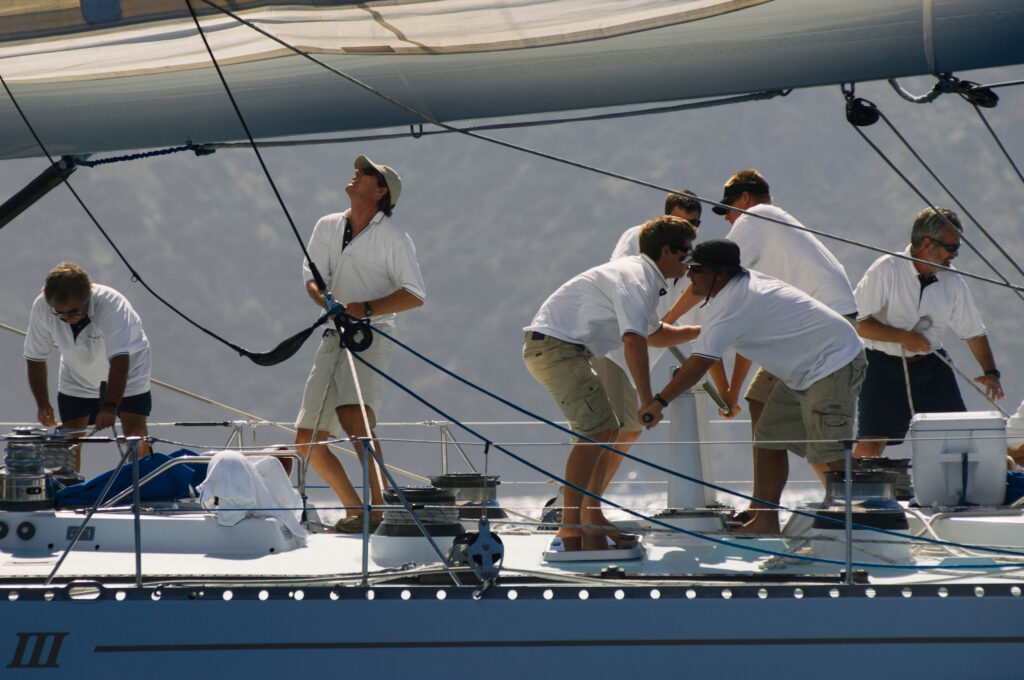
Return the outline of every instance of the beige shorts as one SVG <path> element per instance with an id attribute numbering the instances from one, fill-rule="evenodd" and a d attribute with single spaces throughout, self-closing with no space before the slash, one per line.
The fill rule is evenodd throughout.
<path id="1" fill-rule="evenodd" d="M 324 431 L 337 438 L 342 430 L 335 411 L 338 406 L 359 405 L 359 397 L 346 354 L 340 347 L 338 336 L 334 330 L 324 335 L 305 386 L 301 407 L 295 423 L 296 428 Z M 357 378 L 371 428 L 376 426 L 376 415 L 379 411 L 385 378 L 357 358 L 353 357 Z M 364 360 L 383 371 L 387 371 L 393 343 L 379 334 L 374 334 L 371 346 L 359 354 Z"/>
<path id="2" fill-rule="evenodd" d="M 624 432 L 639 432 L 643 430 L 638 414 L 640 406 L 638 393 L 626 373 L 619 365 L 604 356 L 591 362 L 601 382 L 615 414 L 620 424 L 620 430 Z"/>
<path id="3" fill-rule="evenodd" d="M 541 339 L 533 339 L 531 331 L 527 333 L 523 349 L 524 363 L 529 371 L 551 394 L 572 430 L 582 436 L 591 437 L 606 430 L 619 428 L 619 424 L 603 386 L 592 365 L 593 355 L 583 347 L 545 336 Z"/>
<path id="4" fill-rule="evenodd" d="M 866 359 L 862 350 L 850 363 L 800 391 L 792 389 L 780 381 L 771 392 L 754 432 L 755 442 L 769 449 L 786 449 L 806 458 L 809 463 L 829 463 L 844 458 L 844 440 L 853 440 L 853 424 L 857 400 L 866 370 Z"/>
<path id="5" fill-rule="evenodd" d="M 759 368 L 747 388 L 744 397 L 747 401 L 755 401 L 763 404 L 767 402 L 770 394 L 779 381 L 778 377 L 770 373 L 763 368 Z"/>

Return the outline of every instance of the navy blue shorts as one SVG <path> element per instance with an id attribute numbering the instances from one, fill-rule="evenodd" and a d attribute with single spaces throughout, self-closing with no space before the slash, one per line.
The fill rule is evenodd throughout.
<path id="1" fill-rule="evenodd" d="M 866 375 L 858 401 L 858 439 L 867 437 L 888 438 L 890 444 L 899 444 L 908 431 L 911 418 L 902 359 L 879 351 L 868 349 L 866 353 L 868 362 Z M 907 363 L 910 380 L 914 411 L 918 413 L 951 412 L 966 411 L 953 370 L 937 356 L 931 354 Z"/>
<path id="2" fill-rule="evenodd" d="M 95 424 L 95 418 L 100 407 L 100 398 L 86 398 L 70 396 L 58 392 L 58 410 L 62 422 L 88 416 L 90 425 Z M 151 413 L 152 406 L 151 391 L 144 393 L 123 398 L 118 408 L 118 412 L 125 412 L 147 416 Z"/>

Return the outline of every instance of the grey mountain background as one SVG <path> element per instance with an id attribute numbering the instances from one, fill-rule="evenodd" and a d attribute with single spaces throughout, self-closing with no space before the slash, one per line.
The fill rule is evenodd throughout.
<path id="1" fill-rule="evenodd" d="M 455 134 L 266 150 L 263 155 L 304 242 L 319 216 L 348 207 L 344 187 L 352 176 L 352 161 L 360 152 L 396 168 L 405 182 L 395 218 L 415 240 L 429 295 L 425 306 L 399 316 L 398 337 L 451 372 L 547 418 L 561 418 L 549 395 L 527 374 L 521 359 L 522 330 L 548 294 L 573 275 L 606 260 L 622 230 L 660 214 L 665 193 Z M 671 114 L 500 131 L 494 137 L 669 188 L 688 188 L 709 199 L 719 199 L 723 182 L 740 168 L 757 167 L 770 182 L 775 202 L 812 228 L 892 252 L 906 246 L 913 217 L 925 204 L 878 157 L 847 122 L 839 86 L 794 91 L 786 98 Z M 188 153 L 77 170 L 70 183 L 148 285 L 198 323 L 250 350 L 267 350 L 315 319 L 318 311 L 304 294 L 299 246 L 251 150 L 223 150 L 203 158 Z M 271 421 L 293 420 L 318 339 L 314 336 L 293 359 L 275 367 L 261 368 L 190 326 L 138 285 L 66 188 L 62 186 L 1 230 L 0 323 L 23 329 L 46 272 L 61 260 L 75 260 L 98 281 L 125 292 L 141 316 L 153 344 L 153 377 Z M 901 101 L 885 83 L 858 84 L 857 94 L 875 102 L 991 235 L 1016 259 L 1024 252 L 1020 220 L 1024 188 L 972 107 L 953 94 L 925 106 Z M 449 415 L 442 416 L 393 387 L 387 389 L 380 420 L 388 423 L 451 418 L 469 421 L 520 421 L 526 417 L 464 386 L 396 347 L 390 374 Z M 1024 332 L 1024 302 L 1007 288 L 969 281 L 989 328 L 1011 412 L 1024 396 L 1024 373 L 1018 365 Z M 0 404 L 5 422 L 33 422 L 35 411 L 25 380 L 21 337 L 5 331 L 0 334 Z M 567 436 L 549 429 L 481 425 L 485 436 L 548 468 L 561 472 L 565 454 L 552 446 Z M 1024 162 L 1024 87 L 1004 87 L 999 108 L 984 113 L 1015 159 Z M 936 205 L 954 206 L 882 123 L 865 130 Z M 222 420 L 236 417 L 155 386 L 153 421 Z M 439 471 L 436 443 L 387 443 L 388 460 L 425 474 Z M 0 162 L 0 194 L 10 196 L 45 167 L 45 159 Z M 858 246 L 822 238 L 844 264 L 854 285 L 878 253 Z M 966 218 L 966 237 L 1014 283 L 1024 279 Z M 748 479 L 749 455 L 740 447 L 718 458 L 719 477 Z M 155 432 L 180 442 L 220 441 L 226 433 L 176 429 Z M 437 439 L 437 428 L 386 428 L 380 434 L 401 439 Z M 979 372 L 964 344 L 950 334 L 946 345 L 970 376 Z M 1020 79 L 1020 68 L 958 75 L 981 83 Z M 978 256 L 965 247 L 955 264 L 965 271 L 993 276 Z M 729 225 L 706 209 L 700 238 L 723 237 Z M 488 470 L 518 475 L 523 468 L 494 452 Z M 257 443 L 288 442 L 288 434 L 260 429 Z M 987 408 L 971 388 L 962 386 L 971 409 Z M 921 93 L 931 87 L 930 79 L 914 79 L 904 84 Z M 667 380 L 668 361 L 657 366 L 656 387 Z M 665 426 L 645 436 L 646 441 L 668 436 Z M 482 467 L 481 446 L 466 449 Z M 658 474 L 639 470 L 638 479 L 656 479 Z M 476 439 L 455 431 L 468 445 Z"/>

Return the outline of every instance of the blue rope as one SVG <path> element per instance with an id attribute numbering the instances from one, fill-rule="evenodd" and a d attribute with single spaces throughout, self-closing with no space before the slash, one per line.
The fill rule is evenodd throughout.
<path id="1" fill-rule="evenodd" d="M 74 161 L 76 165 L 91 167 L 119 162 L 136 160 L 141 159 L 172 154 L 184 151 L 192 151 L 199 155 L 213 153 L 212 151 L 205 149 L 190 142 L 189 141 L 186 145 L 159 150 L 129 154 L 125 155 L 95 160 L 87 160 L 76 157 Z"/>
<path id="2" fill-rule="evenodd" d="M 448 420 L 527 467 L 584 495 L 627 513 L 634 517 L 673 531 L 715 543 L 772 556 L 846 567 L 847 562 L 780 552 L 739 543 L 734 540 L 721 539 L 674 526 L 643 514 L 592 493 L 540 467 L 500 445 L 492 443 L 485 437 L 413 391 L 363 358 L 359 353 L 353 352 L 354 356 L 362 363 L 410 396 Z M 572 431 L 526 410 L 458 376 L 379 329 L 374 328 L 374 332 L 378 333 L 444 373 L 510 407 L 545 423 L 576 436 Z M 1005 568 L 1024 566 L 1024 562 L 995 565 L 939 565 L 934 567 L 851 562 L 850 567 L 898 569 L 903 570 Z M 752 498 L 725 488 L 693 478 L 641 459 L 585 437 L 580 437 L 640 463 L 690 481 L 746 498 Z M 1024 553 L 996 549 L 979 546 L 970 546 L 920 537 L 911 537 L 911 539 L 935 544 L 1024 557 Z M 854 524 L 852 527 L 892 535 L 902 539 L 909 538 L 906 534 Z M 816 518 L 820 516 L 796 510 L 789 510 L 794 513 Z M 826 517 L 821 518 L 845 526 L 844 522 Z M 782 506 L 774 505 L 781 509 L 789 509 Z"/>

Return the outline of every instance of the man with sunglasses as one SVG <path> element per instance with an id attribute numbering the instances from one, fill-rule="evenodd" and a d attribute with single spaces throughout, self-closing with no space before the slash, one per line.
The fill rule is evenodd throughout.
<path id="1" fill-rule="evenodd" d="M 146 418 L 151 412 L 150 380 L 151 376 L 150 344 L 137 314 L 124 296 L 110 287 L 92 283 L 87 273 L 74 263 L 63 262 L 47 274 L 42 292 L 32 305 L 24 347 L 29 386 L 37 405 L 37 421 L 49 428 L 57 424 L 48 389 L 47 361 L 55 344 L 60 354 L 58 381 L 58 407 L 62 428 L 78 436 L 92 423 L 99 431 L 113 426 L 119 417 L 125 436 L 148 436 Z M 141 455 L 149 454 L 148 445 L 144 440 L 138 448 Z M 80 469 L 80 452 L 76 451 L 76 469 Z"/>
<path id="2" fill-rule="evenodd" d="M 322 217 L 315 226 L 306 251 L 329 286 L 327 291 L 319 290 L 307 260 L 302 263 L 306 291 L 314 302 L 332 313 L 343 311 L 355 318 L 369 318 L 375 328 L 394 335 L 396 314 L 421 306 L 425 299 L 425 288 L 413 243 L 408 234 L 390 219 L 402 189 L 401 179 L 393 169 L 361 155 L 354 162 L 355 174 L 345 189 L 350 201 L 350 209 Z M 360 458 L 365 454 L 360 440 L 371 436 L 379 411 L 386 372 L 393 343 L 379 333 L 374 334 L 372 344 L 355 359 L 354 377 L 336 330 L 326 330 L 306 384 L 296 424 L 296 448 L 303 454 L 309 453 L 311 465 L 347 508 L 347 516 L 338 521 L 334 529 L 342 533 L 362 533 L 362 501 L 337 457 L 323 443 L 309 446 L 310 442 L 332 439 L 343 430 L 353 441 Z M 372 505 L 383 505 L 382 482 L 371 456 L 369 479 Z M 380 511 L 373 512 L 369 521 L 371 532 L 381 521 Z M 374 440 L 374 447 L 380 457 L 380 447 Z M 361 402 L 366 406 L 365 419 Z"/>
<path id="3" fill-rule="evenodd" d="M 680 218 L 663 215 L 646 223 L 639 234 L 640 255 L 618 258 L 592 268 L 565 283 L 545 301 L 525 331 L 523 358 L 529 372 L 550 392 L 578 439 L 570 452 L 564 477 L 571 485 L 564 488 L 562 525 L 558 533 L 565 551 L 606 549 L 610 540 L 618 547 L 628 547 L 629 542 L 603 515 L 599 501 L 578 491 L 578 487 L 599 496 L 604 483 L 611 452 L 589 441 L 606 444 L 614 443 L 622 425 L 594 368 L 595 362 L 616 348 L 623 347 L 626 364 L 642 404 L 654 399 L 650 383 L 648 345 L 665 347 L 694 339 L 700 330 L 696 327 L 679 327 L 662 323 L 658 314 L 658 299 L 667 293 L 668 279 L 683 277 L 686 271 L 683 261 L 697 233 L 690 223 Z M 639 422 L 637 413 L 629 414 Z"/>
<path id="4" fill-rule="evenodd" d="M 804 457 L 821 479 L 826 470 L 842 469 L 844 462 L 844 442 L 852 438 L 854 407 L 866 366 L 862 345 L 852 324 L 823 303 L 783 281 L 742 267 L 740 247 L 725 238 L 698 243 L 686 260 L 693 291 L 706 301 L 703 323 L 691 355 L 659 395 L 645 404 L 640 417 L 649 416 L 651 425 L 661 420 L 665 404 L 695 385 L 729 347 L 759 363 L 779 380 L 768 396 L 754 432 L 755 445 L 760 451 L 766 442 Z M 765 509 L 757 513 L 759 532 L 779 534 L 777 505 L 788 478 L 788 466 L 771 470 L 758 481 L 756 497 L 769 503 L 751 505 Z"/>
<path id="5" fill-rule="evenodd" d="M 594 368 L 611 401 L 622 427 L 614 444 L 616 449 L 626 454 L 642 434 L 643 427 L 635 415 L 640 405 L 638 393 L 627 375 L 628 368 L 622 348 L 616 348 L 606 356 L 594 361 Z M 679 307 L 680 296 L 688 284 L 686 277 L 667 279 L 666 294 L 659 297 L 658 306 L 658 316 L 664 324 L 691 326 L 699 325 L 699 313 L 697 309 L 685 310 Z M 663 214 L 686 219 L 696 230 L 701 224 L 702 205 L 691 191 L 685 189 L 666 194 Z M 640 224 L 625 231 L 620 237 L 611 255 L 611 260 L 640 254 L 639 233 L 645 224 Z M 611 454 L 600 496 L 604 493 L 621 464 L 623 457 L 617 454 Z M 653 368 L 666 349 L 661 347 L 649 347 L 649 366 Z M 724 373 L 720 369 L 717 376 L 721 390 L 725 390 Z M 680 321 L 685 312 L 687 317 Z"/>
<path id="6" fill-rule="evenodd" d="M 942 208 L 926 208 L 918 214 L 913 224 L 910 244 L 901 254 L 921 261 L 917 262 L 890 255 L 879 258 L 868 269 L 854 291 L 859 311 L 858 332 L 867 342 L 868 371 L 858 405 L 858 441 L 853 451 L 856 457 L 879 457 L 889 441 L 899 443 L 908 432 L 912 412 L 958 412 L 966 410 L 952 370 L 942 358 L 949 359 L 941 344 L 947 328 L 953 328 L 967 344 L 984 374 L 974 380 L 984 386 L 988 399 L 1000 399 L 1004 397 L 997 368 L 983 322 L 965 282 L 959 274 L 938 267 L 950 267 L 960 248 L 961 224 L 955 212 Z"/>
<path id="7" fill-rule="evenodd" d="M 725 237 L 739 246 L 743 266 L 788 283 L 824 304 L 853 323 L 856 317 L 857 306 L 850 283 L 843 266 L 832 253 L 791 214 L 774 205 L 767 180 L 756 169 L 745 169 L 735 173 L 725 184 L 720 205 L 711 209 L 733 226 Z M 761 498 L 764 489 L 776 488 L 779 479 L 788 479 L 789 456 L 785 449 L 753 447 L 754 497 Z M 780 379 L 762 367 L 756 371 L 743 396 L 748 405 L 753 433 L 764 408 Z M 754 502 L 749 509 L 736 516 L 742 526 L 739 531 L 749 533 L 774 533 L 777 529 L 777 518 L 763 511 L 766 507 Z M 738 413 L 739 392 L 751 367 L 750 358 L 737 354 L 724 397 L 731 410 L 723 416 L 732 417 Z M 681 299 L 691 304 L 697 299 L 688 293 Z"/>

